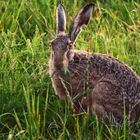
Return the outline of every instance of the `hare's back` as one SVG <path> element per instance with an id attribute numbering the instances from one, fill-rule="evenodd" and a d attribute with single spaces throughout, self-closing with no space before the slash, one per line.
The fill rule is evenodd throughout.
<path id="1" fill-rule="evenodd" d="M 97 53 L 93 54 L 81 51 L 82 52 L 75 52 L 74 55 L 73 59 L 69 64 L 69 66 L 70 70 L 78 75 L 86 78 L 88 74 L 90 78 L 90 79 L 94 79 L 97 83 L 97 81 L 101 81 L 101 79 L 105 79 L 110 77 L 111 79 L 109 80 L 115 81 L 117 85 L 121 88 L 125 90 L 125 92 L 129 93 L 130 95 L 133 94 L 139 93 L 140 95 L 140 80 L 139 78 L 130 67 L 123 63 L 117 59 L 111 56 L 106 55 Z"/>

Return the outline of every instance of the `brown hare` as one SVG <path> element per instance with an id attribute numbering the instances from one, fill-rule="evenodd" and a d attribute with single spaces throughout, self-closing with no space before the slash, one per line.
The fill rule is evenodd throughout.
<path id="1" fill-rule="evenodd" d="M 75 40 L 81 29 L 82 25 L 88 24 L 93 11 L 95 10 L 95 4 L 89 4 L 82 8 L 73 21 L 68 34 L 65 33 L 66 25 L 66 19 L 64 5 L 60 4 L 57 9 L 56 16 L 57 20 L 56 33 L 56 37 L 51 43 L 52 52 L 49 63 L 49 71 L 53 86 L 56 93 L 60 98 L 67 100 L 71 102 L 75 111 L 76 112 L 85 111 L 97 114 L 98 117 L 104 118 L 107 116 L 113 115 L 117 120 L 122 120 L 124 115 L 124 108 L 128 120 L 135 121 L 139 119 L 140 113 L 140 78 L 134 73 L 132 69 L 112 56 L 108 56 L 103 54 L 96 53 L 92 54 L 88 52 L 74 50 L 74 44 Z"/>

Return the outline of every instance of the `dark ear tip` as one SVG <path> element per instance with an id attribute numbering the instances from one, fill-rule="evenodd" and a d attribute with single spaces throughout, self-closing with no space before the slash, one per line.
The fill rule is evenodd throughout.
<path id="1" fill-rule="evenodd" d="M 97 4 L 94 3 L 90 3 L 86 5 L 93 6 L 93 7 Z"/>
<path id="2" fill-rule="evenodd" d="M 63 4 L 59 4 L 58 7 L 58 9 L 65 9 L 64 5 Z"/>
<path id="3" fill-rule="evenodd" d="M 93 8 L 94 11 L 96 8 L 96 4 L 94 3 L 90 3 L 86 5 L 85 8 Z"/>

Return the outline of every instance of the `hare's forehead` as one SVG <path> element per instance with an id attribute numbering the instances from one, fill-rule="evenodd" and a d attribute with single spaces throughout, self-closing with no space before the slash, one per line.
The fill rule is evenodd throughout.
<path id="1" fill-rule="evenodd" d="M 60 36 L 54 39 L 55 44 L 56 43 L 66 43 L 70 41 L 70 38 L 67 36 Z"/>

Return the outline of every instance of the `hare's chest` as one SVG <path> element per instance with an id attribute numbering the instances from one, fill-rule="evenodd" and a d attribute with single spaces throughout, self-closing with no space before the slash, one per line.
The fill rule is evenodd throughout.
<path id="1" fill-rule="evenodd" d="M 53 73 L 55 74 L 51 77 L 52 85 L 54 89 L 56 95 L 57 95 L 62 99 L 69 100 L 71 93 L 70 87 L 71 87 L 69 83 L 66 79 L 66 78 L 62 76 L 57 73 Z"/>

